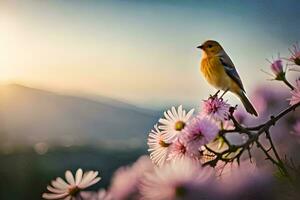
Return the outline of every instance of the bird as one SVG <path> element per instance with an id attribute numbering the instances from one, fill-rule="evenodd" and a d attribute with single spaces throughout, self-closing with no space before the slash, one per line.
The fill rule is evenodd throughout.
<path id="1" fill-rule="evenodd" d="M 200 69 L 205 78 L 208 82 L 210 84 L 219 90 L 217 93 L 221 90 L 224 91 L 220 98 L 221 98 L 229 91 L 233 93 L 238 96 L 245 108 L 247 112 L 255 116 L 258 116 L 258 114 L 254 107 L 246 96 L 246 92 L 243 85 L 242 81 L 233 63 L 221 45 L 216 41 L 212 40 L 208 40 L 196 48 L 202 49 L 202 56 L 200 65 Z"/>

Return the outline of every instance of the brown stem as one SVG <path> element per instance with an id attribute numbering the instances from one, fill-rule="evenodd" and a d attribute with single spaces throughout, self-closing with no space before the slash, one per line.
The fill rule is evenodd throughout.
<path id="1" fill-rule="evenodd" d="M 280 164 L 269 154 L 268 150 L 265 149 L 259 141 L 256 141 L 257 147 L 261 149 L 265 154 L 267 156 L 267 160 L 268 158 L 273 164 L 278 165 Z"/>
<path id="2" fill-rule="evenodd" d="M 286 78 L 284 78 L 283 81 L 291 90 L 295 90 L 294 89 L 293 85 L 292 85 L 288 82 Z"/>
<path id="3" fill-rule="evenodd" d="M 269 132 L 270 127 L 274 125 L 280 119 L 290 112 L 294 110 L 299 106 L 300 106 L 300 102 L 296 104 L 289 107 L 281 112 L 276 116 L 271 116 L 271 119 L 266 122 L 265 123 L 255 127 L 249 127 L 251 128 L 244 127 L 237 122 L 233 116 L 233 113 L 231 113 L 230 118 L 235 125 L 235 130 L 221 130 L 219 133 L 221 137 L 226 139 L 226 144 L 229 145 L 227 149 L 221 152 L 217 152 L 213 150 L 206 146 L 207 150 L 216 155 L 214 159 L 204 163 L 204 166 L 208 165 L 215 166 L 219 160 L 226 162 L 232 162 L 236 160 L 239 163 L 240 158 L 245 150 L 250 150 L 252 143 L 256 143 L 259 148 L 266 154 L 267 158 L 271 160 L 281 171 L 284 175 L 288 177 L 289 175 L 282 161 L 279 156 L 271 138 Z M 224 135 L 231 132 L 246 133 L 249 138 L 244 144 L 240 145 L 231 145 Z M 267 150 L 260 144 L 259 140 L 259 136 L 264 133 L 267 133 L 268 137 L 269 136 L 268 140 L 270 141 L 271 147 L 276 157 L 277 161 L 269 154 L 269 150 Z M 235 153 L 237 150 L 241 150 L 234 157 L 230 158 L 223 157 L 231 153 Z M 251 131 L 257 132 L 255 133 Z"/>
<path id="4" fill-rule="evenodd" d="M 277 167 L 278 165 L 278 168 L 282 171 L 283 175 L 287 176 L 288 178 L 289 176 L 288 172 L 287 170 L 284 165 L 284 164 L 279 155 L 272 140 L 269 130 L 266 131 L 266 136 L 269 141 L 270 145 L 271 145 L 271 149 L 272 149 L 276 158 L 278 162 Z"/>

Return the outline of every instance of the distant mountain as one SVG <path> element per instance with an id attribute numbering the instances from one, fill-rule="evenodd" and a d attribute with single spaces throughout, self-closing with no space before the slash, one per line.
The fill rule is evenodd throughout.
<path id="1" fill-rule="evenodd" d="M 115 100 L 98 96 L 92 99 L 83 97 L 64 95 L 37 89 L 27 87 L 20 85 L 14 84 L 8 85 L 0 86 L 0 141 L 18 144 L 33 144 L 39 142 L 45 142 L 53 144 L 66 145 L 92 143 L 99 144 L 110 143 L 114 144 L 123 143 L 137 144 L 146 143 L 147 134 L 157 119 L 155 112 L 139 108 L 132 105 Z"/>

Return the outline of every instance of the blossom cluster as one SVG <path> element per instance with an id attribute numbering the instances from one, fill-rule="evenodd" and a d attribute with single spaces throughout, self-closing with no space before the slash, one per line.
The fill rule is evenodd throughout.
<path id="1" fill-rule="evenodd" d="M 98 172 L 90 171 L 85 173 L 79 168 L 74 177 L 69 170 L 65 175 L 66 181 L 58 177 L 47 189 L 52 193 L 44 193 L 42 198 L 49 199 L 58 199 L 75 200 L 80 199 L 103 200 L 142 199 L 175 199 L 178 197 L 184 197 L 190 199 L 195 199 L 202 195 L 208 196 L 207 190 L 212 182 L 215 172 L 210 168 L 205 168 L 201 166 L 201 162 L 205 157 L 203 153 L 204 146 L 214 141 L 217 136 L 221 126 L 228 116 L 229 112 L 229 104 L 216 96 L 211 96 L 203 102 L 203 111 L 193 116 L 194 109 L 187 111 L 180 106 L 177 109 L 173 107 L 165 112 L 159 122 L 149 134 L 148 142 L 151 161 L 148 157 L 142 157 L 131 166 L 122 167 L 117 170 L 112 178 L 110 187 L 107 190 L 101 189 L 97 192 L 88 192 L 83 190 L 99 181 Z M 163 186 L 164 190 L 160 190 Z"/>
<path id="2" fill-rule="evenodd" d="M 203 102 L 202 111 L 193 116 L 194 109 L 187 111 L 183 109 L 181 105 L 177 108 L 173 107 L 165 112 L 164 115 L 154 127 L 154 128 L 149 134 L 148 142 L 150 157 L 156 165 L 161 166 L 168 162 L 173 161 L 187 157 L 192 159 L 201 161 L 203 157 L 203 153 L 204 145 L 207 145 L 216 139 L 220 129 L 220 124 L 223 124 L 228 117 L 229 113 L 229 104 L 215 95 L 210 97 Z"/>
<path id="3" fill-rule="evenodd" d="M 139 199 L 150 200 L 155 199 L 159 200 L 184 199 L 230 199 L 234 200 L 248 198 L 249 195 L 256 199 L 268 199 L 272 198 L 272 193 L 267 191 L 271 186 L 271 176 L 255 167 L 253 162 L 250 166 L 248 160 L 244 160 L 240 165 L 234 164 L 227 165 L 221 162 L 214 168 L 207 166 L 203 168 L 202 163 L 208 160 L 210 156 L 205 156 L 205 146 L 214 144 L 218 137 L 218 132 L 223 129 L 228 122 L 229 110 L 229 104 L 216 96 L 210 96 L 208 99 L 203 101 L 201 112 L 195 114 L 193 109 L 187 112 L 181 106 L 167 110 L 154 128 L 149 134 L 148 142 L 150 154 L 150 158 L 147 156 L 143 156 L 132 165 L 120 167 L 113 175 L 109 188 L 96 191 L 82 191 L 99 181 L 98 172 L 92 171 L 83 173 L 82 169 L 78 169 L 74 176 L 68 170 L 65 175 L 66 181 L 60 178 L 53 181 L 47 188 L 51 193 L 44 193 L 42 198 L 49 199 L 84 200 L 114 200 Z M 299 131 L 298 124 L 294 128 L 295 131 Z"/>
<path id="4" fill-rule="evenodd" d="M 288 60 L 287 66 L 292 66 L 299 67 L 300 65 L 300 50 L 299 43 L 295 43 L 289 50 L 291 54 L 288 58 L 280 58 L 278 55 L 278 59 L 273 60 L 273 62 L 270 62 L 271 66 L 270 65 L 271 70 L 275 76 L 274 80 L 283 81 L 291 90 L 291 97 L 287 99 L 289 100 L 291 106 L 298 104 L 300 101 L 300 76 L 296 81 L 296 83 L 294 87 L 290 82 L 289 83 L 286 77 L 286 71 L 288 70 L 284 70 L 283 64 L 284 60 Z M 294 130 L 291 132 L 296 135 L 300 135 L 300 131 L 299 127 L 300 121 L 299 118 L 294 126 Z M 299 72 L 299 69 L 295 68 L 293 68 L 289 70 L 291 71 L 295 71 Z"/>
<path id="5" fill-rule="evenodd" d="M 279 90 L 273 91 L 269 88 L 259 88 L 255 94 L 254 102 L 261 116 L 255 121 L 262 124 L 258 126 L 252 124 L 253 119 L 233 107 L 217 93 L 203 101 L 198 112 L 193 109 L 187 110 L 181 105 L 165 111 L 148 135 L 147 145 L 150 156 L 141 156 L 133 165 L 120 167 L 113 175 L 110 185 L 106 190 L 102 188 L 96 192 L 83 190 L 99 182 L 98 172 L 94 171 L 84 172 L 79 168 L 74 175 L 68 170 L 65 174 L 66 181 L 61 178 L 56 178 L 47 188 L 48 192 L 41 195 L 45 199 L 84 200 L 125 200 L 129 199 L 154 200 L 192 199 L 273 199 L 272 191 L 267 191 L 274 186 L 270 183 L 271 177 L 269 173 L 256 167 L 255 159 L 251 159 L 251 148 L 256 144 L 257 148 L 261 148 L 269 160 L 273 160 L 273 164 L 278 166 L 279 170 L 287 176 L 289 172 L 285 171 L 284 164 L 273 145 L 269 132 L 270 127 L 281 118 L 270 117 L 270 113 L 278 113 L 282 107 L 286 107 L 287 100 L 282 101 L 282 94 Z M 274 75 L 274 79 L 283 82 L 291 89 L 289 101 L 290 107 L 281 113 L 282 117 L 290 111 L 294 111 L 300 102 L 300 78 L 294 86 L 287 81 L 286 74 L 283 65 L 284 59 L 279 58 L 272 61 L 270 68 Z M 291 137 L 300 137 L 300 123 L 299 116 L 296 111 L 286 122 L 290 126 L 292 121 Z M 289 65 L 299 66 L 300 54 L 299 44 L 290 49 L 292 56 L 286 59 Z M 246 138 L 241 145 L 233 144 L 233 137 L 226 138 L 222 132 L 233 136 L 235 131 L 241 136 L 246 133 Z M 265 132 L 271 146 L 268 150 L 264 148 L 265 143 L 259 141 L 259 135 Z M 283 123 L 274 130 L 284 134 L 287 130 L 282 128 Z M 247 150 L 250 158 L 240 160 L 240 156 Z M 214 160 L 217 161 L 212 168 L 204 164 Z M 272 149 L 276 160 L 269 153 Z M 225 139 L 227 146 L 222 150 Z M 265 122 L 268 117 L 269 121 Z M 262 161 L 257 158 L 258 162 Z"/>

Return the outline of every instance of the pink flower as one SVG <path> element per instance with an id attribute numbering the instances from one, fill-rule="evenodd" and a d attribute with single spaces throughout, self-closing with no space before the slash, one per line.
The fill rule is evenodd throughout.
<path id="1" fill-rule="evenodd" d="M 203 117 L 195 117 L 188 125 L 185 131 L 184 132 L 184 139 L 186 140 L 187 144 L 187 151 L 193 154 L 198 154 L 200 147 L 210 142 L 215 139 L 219 131 L 217 124 L 213 121 Z"/>
<path id="2" fill-rule="evenodd" d="M 137 181 L 138 178 L 134 172 L 130 167 L 126 166 L 127 167 L 122 167 L 117 170 L 114 174 L 112 178 L 112 182 L 110 187 L 109 190 L 110 194 L 112 194 L 114 198 L 119 199 L 126 199 L 132 195 L 136 195 L 137 191 L 136 189 Z"/>
<path id="3" fill-rule="evenodd" d="M 288 100 L 290 100 L 290 105 L 294 105 L 300 102 L 300 80 L 299 78 L 296 82 L 296 86 L 294 90 L 291 91 L 292 97 Z"/>
<path id="4" fill-rule="evenodd" d="M 190 156 L 187 151 L 187 145 L 185 140 L 182 140 L 182 138 L 177 138 L 172 144 L 170 147 L 170 151 L 167 160 L 172 160 L 170 161 L 179 160 L 186 157 Z"/>
<path id="5" fill-rule="evenodd" d="M 259 116 L 262 116 L 265 112 L 269 115 L 279 111 L 282 109 L 284 109 L 287 105 L 285 101 L 282 101 L 283 96 L 284 98 L 289 96 L 289 91 L 286 90 L 281 87 L 272 87 L 269 85 L 263 85 L 256 88 L 255 89 L 251 96 L 251 100 L 253 103 L 255 107 L 261 115 Z M 269 112 L 274 112 L 272 113 Z"/>
<path id="6" fill-rule="evenodd" d="M 144 155 L 140 157 L 139 157 L 137 161 L 132 165 L 132 170 L 136 172 L 138 175 L 138 177 L 142 177 L 145 172 L 148 172 L 153 170 L 154 166 L 150 159 L 149 160 L 149 156 Z"/>
<path id="7" fill-rule="evenodd" d="M 93 191 L 82 191 L 80 194 L 80 198 L 78 198 L 78 200 L 82 199 L 83 200 L 113 200 L 110 194 L 104 189 L 99 189 L 99 190 L 95 192 Z"/>
<path id="8" fill-rule="evenodd" d="M 274 61 L 271 63 L 271 69 L 274 74 L 275 74 L 276 78 L 280 78 L 283 74 L 284 77 L 283 65 L 282 64 L 282 60 L 280 59 L 278 59 Z"/>
<path id="9" fill-rule="evenodd" d="M 211 117 L 217 120 L 225 120 L 228 118 L 230 105 L 226 102 L 224 102 L 222 98 L 218 98 L 217 96 L 212 96 L 205 100 L 202 106 L 203 108 L 202 115 Z"/>
<path id="10" fill-rule="evenodd" d="M 139 195 L 138 186 L 141 180 L 141 179 L 144 175 L 144 173 L 153 170 L 153 165 L 150 159 L 146 156 L 143 156 L 137 160 L 132 166 L 127 166 L 119 168 L 114 174 L 112 180 L 111 185 L 109 189 L 109 193 L 113 199 L 123 200 L 128 199 L 134 199 Z"/>
<path id="11" fill-rule="evenodd" d="M 292 55 L 291 56 L 288 60 L 292 62 L 294 63 L 292 64 L 299 65 L 300 65 L 300 50 L 299 43 L 297 43 L 293 45 L 293 49 L 289 49 L 289 51 L 290 51 Z"/>
<path id="12" fill-rule="evenodd" d="M 267 190 L 271 187 L 271 178 L 270 174 L 262 169 L 258 169 L 255 163 L 252 163 L 248 160 L 243 160 L 240 164 L 234 163 L 225 165 L 222 163 L 223 166 L 217 166 L 216 168 L 218 172 L 217 173 L 219 176 L 218 184 L 215 186 L 218 188 L 220 197 L 217 199 L 228 199 L 232 200 L 251 199 L 270 199 L 271 190 Z"/>
<path id="13" fill-rule="evenodd" d="M 202 168 L 199 162 L 189 159 L 185 158 L 177 161 L 178 162 L 171 162 L 167 164 L 160 168 L 156 168 L 154 172 L 146 174 L 145 178 L 142 182 L 140 189 L 142 195 L 142 199 L 147 200 L 165 200 L 188 199 L 204 199 L 208 198 L 209 189 L 212 188 L 212 180 L 214 176 L 212 168 Z"/>
<path id="14" fill-rule="evenodd" d="M 264 72 L 269 75 L 273 77 L 274 80 L 283 81 L 286 79 L 285 76 L 286 73 L 285 72 L 283 69 L 283 63 L 282 59 L 281 59 L 278 54 L 278 58 L 276 60 L 272 59 L 272 61 L 271 61 L 267 59 L 267 61 L 271 64 L 270 69 L 271 67 L 271 70 L 275 76 L 274 76 L 271 74 L 267 72 L 263 71 Z"/>

